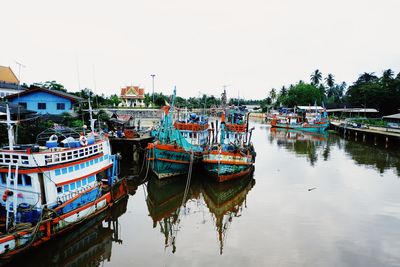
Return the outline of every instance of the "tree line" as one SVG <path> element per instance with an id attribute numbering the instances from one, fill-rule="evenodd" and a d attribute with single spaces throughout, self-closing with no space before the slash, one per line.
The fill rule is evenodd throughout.
<path id="1" fill-rule="evenodd" d="M 263 101 L 263 109 L 283 107 L 293 107 L 297 105 L 314 105 L 314 103 L 332 108 L 343 107 L 356 107 L 375 108 L 383 114 L 389 114 L 398 113 L 400 108 L 400 73 L 396 74 L 390 69 L 386 70 L 379 76 L 374 73 L 367 72 L 360 74 L 358 78 L 352 85 L 348 86 L 345 82 L 337 83 L 333 74 L 329 74 L 324 78 L 321 72 L 317 68 L 310 76 L 309 83 L 301 80 L 297 83 L 289 86 L 282 86 L 280 90 L 272 88 L 267 97 Z"/>

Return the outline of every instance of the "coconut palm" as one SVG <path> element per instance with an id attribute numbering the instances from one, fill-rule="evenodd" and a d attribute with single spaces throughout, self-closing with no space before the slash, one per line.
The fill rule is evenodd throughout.
<path id="1" fill-rule="evenodd" d="M 356 84 L 363 84 L 376 81 L 378 80 L 378 78 L 374 73 L 374 72 L 369 73 L 365 72 L 364 73 L 360 75 L 358 79 L 355 83 Z"/>
<path id="2" fill-rule="evenodd" d="M 285 96 L 287 94 L 287 90 L 285 86 L 282 86 L 281 90 L 280 88 L 280 94 L 281 96 Z"/>
<path id="3" fill-rule="evenodd" d="M 334 75 L 332 74 L 328 74 L 326 78 L 325 79 L 326 85 L 330 88 L 332 88 L 334 86 L 335 82 Z"/>
<path id="4" fill-rule="evenodd" d="M 322 73 L 318 70 L 320 69 L 316 69 L 310 76 L 311 85 L 312 84 L 316 86 L 319 85 L 320 81 L 321 83 L 322 77 Z"/>
<path id="5" fill-rule="evenodd" d="M 388 69 L 384 71 L 382 77 L 383 80 L 389 80 L 393 79 L 394 76 L 394 72 L 390 69 Z"/>

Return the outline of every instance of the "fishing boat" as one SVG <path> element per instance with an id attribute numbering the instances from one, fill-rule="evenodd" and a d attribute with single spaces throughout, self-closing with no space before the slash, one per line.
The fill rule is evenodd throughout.
<path id="1" fill-rule="evenodd" d="M 253 128 L 249 130 L 249 114 L 244 107 L 237 107 L 228 110 L 226 113 L 227 120 L 225 122 L 225 113 L 222 113 L 220 135 L 220 141 L 209 146 L 207 150 L 203 154 L 203 165 L 206 171 L 215 179 L 220 182 L 242 177 L 250 173 L 253 169 L 256 153 L 251 142 L 251 137 Z"/>
<path id="2" fill-rule="evenodd" d="M 207 133 L 208 124 L 201 121 L 195 121 L 179 122 L 173 123 L 175 107 L 174 106 L 176 94 L 176 88 L 174 90 L 171 107 L 165 107 L 165 114 L 158 128 L 154 131 L 154 135 L 157 141 L 148 144 L 147 160 L 149 160 L 152 170 L 159 179 L 191 173 L 192 172 L 193 166 L 201 162 L 202 154 L 204 147 L 203 143 L 207 140 Z"/>
<path id="3" fill-rule="evenodd" d="M 304 117 L 300 116 L 296 114 L 278 115 L 274 115 L 271 121 L 271 127 L 276 128 L 292 129 L 297 130 L 309 132 L 313 132 L 320 133 L 325 131 L 329 126 L 329 121 L 327 118 L 326 112 L 321 113 L 317 112 L 312 112 L 314 113 L 307 112 Z"/>
<path id="4" fill-rule="evenodd" d="M 48 242 L 39 248 L 30 250 L 22 257 L 16 257 L 10 262 L 8 262 L 9 266 L 42 267 L 46 267 L 51 266 L 55 267 L 60 266 L 97 266 L 106 261 L 110 261 L 112 254 L 113 243 L 121 244 L 120 234 L 121 226 L 118 220 L 126 210 L 128 198 L 125 198 L 115 205 L 91 219 L 86 221 L 79 227 L 69 232 L 61 237 Z M 0 266 L 3 266 L 1 261 Z"/>
<path id="5" fill-rule="evenodd" d="M 37 144 L 31 145 L 14 145 L 13 127 L 16 121 L 12 121 L 9 110 L 7 108 L 8 145 L 0 149 L 0 193 L 3 197 L 0 201 L 0 258 L 9 258 L 29 248 L 38 246 L 96 216 L 127 196 L 127 180 L 118 178 L 118 156 L 112 154 L 108 138 L 104 135 L 96 133 L 94 129 L 94 119 L 90 116 L 91 131 L 80 133 L 64 127 L 56 126 L 52 129 L 47 130 L 38 136 Z"/>

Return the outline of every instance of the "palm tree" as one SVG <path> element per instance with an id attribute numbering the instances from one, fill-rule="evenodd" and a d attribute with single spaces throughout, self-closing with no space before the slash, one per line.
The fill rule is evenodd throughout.
<path id="1" fill-rule="evenodd" d="M 394 72 L 390 69 L 388 69 L 384 71 L 382 77 L 382 79 L 386 80 L 390 80 L 393 79 L 394 75 Z"/>
<path id="2" fill-rule="evenodd" d="M 378 79 L 378 78 L 374 73 L 374 72 L 369 73 L 365 72 L 362 74 L 361 74 L 356 82 L 356 84 L 361 84 L 377 81 Z"/>
<path id="3" fill-rule="evenodd" d="M 334 75 L 332 74 L 328 74 L 326 78 L 325 79 L 326 85 L 330 88 L 332 88 L 334 86 L 335 82 Z"/>
<path id="4" fill-rule="evenodd" d="M 318 70 L 320 69 L 316 69 L 310 76 L 311 85 L 312 84 L 316 86 L 321 82 L 322 78 L 322 73 Z"/>
<path id="5" fill-rule="evenodd" d="M 281 96 L 285 96 L 287 94 L 287 90 L 285 86 L 282 86 L 281 90 L 280 88 L 280 94 Z"/>

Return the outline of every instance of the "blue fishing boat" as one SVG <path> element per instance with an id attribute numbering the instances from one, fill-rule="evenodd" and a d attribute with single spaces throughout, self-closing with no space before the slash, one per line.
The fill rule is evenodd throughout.
<path id="1" fill-rule="evenodd" d="M 225 122 L 225 113 L 222 114 L 221 121 L 220 141 L 208 147 L 208 148 L 203 154 L 203 164 L 206 171 L 219 182 L 221 182 L 242 177 L 250 173 L 253 169 L 256 153 L 251 142 L 252 129 L 249 129 L 248 112 L 242 107 L 239 107 L 228 110 L 226 115 L 227 119 Z"/>
<path id="2" fill-rule="evenodd" d="M 10 112 L 7 108 L 7 121 L 9 145 L 0 149 L 0 193 L 2 197 L 0 201 L 0 258 L 9 258 L 33 246 L 37 246 L 50 240 L 56 236 L 79 225 L 83 222 L 99 214 L 127 196 L 127 180 L 118 178 L 118 157 L 112 154 L 110 144 L 107 137 L 94 131 L 94 121 L 91 117 L 91 131 L 87 133 L 78 133 L 70 129 L 58 126 L 51 130 L 47 130 L 38 137 L 37 144 L 31 145 L 18 145 L 14 144 L 13 125 L 18 122 L 11 120 Z"/>
<path id="3" fill-rule="evenodd" d="M 174 106 L 176 94 L 176 88 L 174 92 L 171 106 L 166 108 L 164 117 L 154 134 L 156 141 L 148 144 L 147 158 L 150 162 L 152 170 L 159 179 L 191 173 L 194 165 L 200 163 L 202 158 L 202 152 L 204 148 L 203 142 L 208 140 L 207 133 L 208 123 L 192 122 L 176 122 L 174 127 L 173 119 L 175 108 Z"/>
<path id="4" fill-rule="evenodd" d="M 278 115 L 274 115 L 271 121 L 271 127 L 276 128 L 290 129 L 309 132 L 320 133 L 324 132 L 329 126 L 329 122 L 326 111 L 320 112 L 316 109 L 315 112 L 306 112 L 304 117 L 294 114 Z"/>

